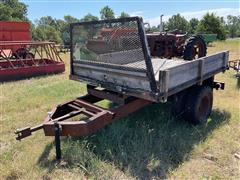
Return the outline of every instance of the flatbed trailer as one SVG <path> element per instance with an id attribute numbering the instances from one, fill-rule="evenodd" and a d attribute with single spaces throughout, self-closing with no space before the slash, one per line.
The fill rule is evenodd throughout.
<path id="1" fill-rule="evenodd" d="M 228 69 L 228 51 L 221 52 L 211 55 L 189 61 L 178 59 L 166 59 L 151 57 L 142 19 L 138 17 L 133 17 L 129 18 L 125 18 L 109 20 L 75 23 L 70 25 L 71 38 L 70 79 L 87 83 L 87 94 L 81 97 L 58 106 L 53 109 L 46 118 L 43 123 L 33 128 L 29 127 L 16 130 L 17 140 L 30 136 L 36 130 L 43 129 L 46 136 L 55 136 L 56 144 L 57 159 L 61 158 L 60 143 L 60 136 L 85 136 L 90 134 L 112 122 L 152 103 L 166 102 L 168 99 L 173 102 L 176 112 L 184 112 L 185 116 L 189 120 L 194 123 L 199 123 L 206 120 L 211 112 L 213 99 L 213 88 L 220 89 L 224 89 L 224 83 L 214 81 L 214 76 L 218 73 L 223 72 Z M 103 99 L 107 99 L 120 105 L 111 109 L 106 109 L 95 104 Z M 107 34 L 104 36 L 100 35 L 102 30 L 109 28 L 114 29 L 117 34 Z M 84 115 L 89 118 L 80 119 L 77 121 L 65 121 L 79 115 Z"/>

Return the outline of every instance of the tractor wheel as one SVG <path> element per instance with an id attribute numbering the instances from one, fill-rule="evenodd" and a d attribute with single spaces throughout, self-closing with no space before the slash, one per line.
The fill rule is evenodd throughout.
<path id="1" fill-rule="evenodd" d="M 25 57 L 25 59 L 34 59 L 34 55 L 33 54 L 28 52 Z"/>
<path id="2" fill-rule="evenodd" d="M 21 48 L 17 49 L 14 55 L 16 59 L 25 59 L 25 58 L 27 51 L 25 48 Z"/>
<path id="3" fill-rule="evenodd" d="M 16 49 L 15 58 L 18 59 L 30 59 L 34 58 L 34 55 L 26 49 L 25 48 L 21 48 L 17 50 Z"/>
<path id="4" fill-rule="evenodd" d="M 185 119 L 194 124 L 198 124 L 207 122 L 207 118 L 208 118 L 212 110 L 213 98 L 213 90 L 211 87 L 207 86 L 199 86 L 201 87 L 197 87 L 190 89 L 190 91 L 187 97 L 186 102 L 184 117 L 184 119 Z"/>
<path id="5" fill-rule="evenodd" d="M 186 40 L 184 49 L 183 56 L 184 60 L 191 60 L 205 56 L 206 56 L 207 48 L 206 44 L 202 36 L 198 35 L 195 35 Z"/>

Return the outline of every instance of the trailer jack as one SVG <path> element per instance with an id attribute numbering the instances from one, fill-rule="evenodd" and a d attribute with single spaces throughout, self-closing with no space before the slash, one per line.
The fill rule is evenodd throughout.
<path id="1" fill-rule="evenodd" d="M 115 120 L 125 116 L 153 102 L 147 100 L 131 97 L 133 96 L 125 96 L 111 91 L 105 90 L 99 90 L 92 87 L 88 86 L 88 94 L 84 96 L 78 98 L 74 100 L 58 106 L 54 108 L 45 119 L 43 123 L 38 125 L 34 127 L 28 127 L 16 130 L 15 132 L 17 141 L 32 135 L 33 132 L 43 129 L 45 136 L 55 136 L 56 155 L 56 159 L 61 159 L 61 149 L 60 136 L 79 136 L 81 137 L 86 136 L 102 128 Z M 96 105 L 94 103 L 98 102 L 105 99 L 107 99 L 111 101 L 119 104 L 119 106 L 115 108 L 111 109 L 106 109 Z M 88 118 L 71 121 L 65 121 L 72 118 L 77 116 L 84 115 Z"/>
<path id="2" fill-rule="evenodd" d="M 55 124 L 54 122 L 55 130 L 55 140 L 56 154 L 56 159 L 59 160 L 61 159 L 61 144 L 60 139 L 61 127 L 60 129 L 61 126 L 56 122 Z"/>

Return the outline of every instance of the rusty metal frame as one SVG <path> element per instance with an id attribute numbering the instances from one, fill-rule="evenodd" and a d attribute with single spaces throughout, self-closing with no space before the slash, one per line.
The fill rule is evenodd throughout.
<path id="1" fill-rule="evenodd" d="M 60 131 L 60 136 L 85 136 L 90 134 L 105 126 L 110 123 L 135 111 L 147 105 L 152 103 L 152 101 L 136 98 L 129 96 L 123 96 L 114 92 L 104 90 L 99 90 L 88 86 L 88 90 L 89 94 L 86 95 L 58 106 L 52 109 L 51 113 L 45 119 L 43 123 L 32 128 L 28 127 L 22 129 L 18 129 L 15 133 L 17 134 L 16 140 L 20 140 L 30 135 L 34 132 L 38 130 L 43 129 L 46 136 L 55 136 L 55 126 L 57 122 L 60 126 L 61 130 Z M 93 103 L 95 103 L 105 99 L 110 100 L 114 102 L 118 102 L 119 106 L 113 109 L 106 109 L 99 106 Z M 84 115 L 88 117 L 87 119 L 79 119 L 79 121 L 64 121 L 79 115 Z"/>
<path id="2" fill-rule="evenodd" d="M 0 41 L 0 53 L 4 54 L 5 55 L 1 57 L 4 58 L 1 60 L 5 60 L 9 61 L 13 58 L 8 56 L 4 53 L 4 49 L 12 49 L 12 47 L 17 46 L 21 48 L 28 49 L 29 51 L 33 51 L 34 49 L 33 56 L 38 55 L 40 60 L 51 59 L 55 61 L 62 62 L 64 62 L 63 61 L 57 52 L 57 50 L 54 42 L 50 42 L 44 41 L 43 42 L 39 41 Z M 46 53 L 47 54 L 43 54 L 43 49 Z M 23 59 L 26 60 L 34 60 L 32 59 Z M 22 60 L 24 60 L 19 57 L 18 59 Z M 16 53 L 14 52 L 10 53 L 12 54 Z M 40 52 L 39 50 L 38 48 L 40 48 Z"/>
<path id="3" fill-rule="evenodd" d="M 60 73 L 65 71 L 65 65 L 58 53 L 54 42 L 50 42 L 28 41 L 0 41 L 0 82 L 6 81 L 17 80 L 37 76 L 55 73 Z M 17 51 L 19 50 L 23 51 L 20 53 Z"/>

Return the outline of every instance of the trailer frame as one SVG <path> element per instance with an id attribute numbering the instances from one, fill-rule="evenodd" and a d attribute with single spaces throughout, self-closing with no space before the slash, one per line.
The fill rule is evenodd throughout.
<path id="1" fill-rule="evenodd" d="M 15 132 L 17 136 L 16 139 L 20 140 L 31 135 L 35 131 L 42 129 L 46 136 L 55 136 L 56 153 L 57 159 L 61 159 L 60 136 L 86 136 L 125 116 L 142 108 L 152 103 L 165 102 L 179 96 L 189 99 L 194 98 L 194 91 L 203 89 L 210 98 L 203 103 L 208 105 L 208 112 L 212 107 L 212 89 L 224 89 L 225 85 L 223 82 L 217 82 L 213 80 L 216 73 L 223 72 L 228 69 L 228 58 L 229 52 L 225 51 L 191 61 L 162 59 L 155 59 L 150 56 L 142 19 L 137 17 L 125 18 L 110 20 L 77 23 L 71 24 L 71 36 L 70 79 L 87 83 L 87 94 L 76 99 L 54 107 L 45 119 L 43 123 L 37 126 L 19 129 Z M 126 48 L 121 53 L 133 53 L 137 56 L 142 53 L 142 58 L 140 64 L 136 58 L 137 65 L 125 64 L 110 63 L 102 62 L 81 60 L 81 47 L 86 49 L 87 40 L 91 35 L 87 34 L 87 30 L 91 24 L 97 25 L 97 28 L 104 26 L 113 27 L 124 24 L 134 26 L 134 21 L 139 35 L 133 34 L 138 44 L 137 49 Z M 106 99 L 119 105 L 116 107 L 107 109 L 99 106 L 95 103 Z M 109 57 L 102 55 L 107 59 L 115 58 L 114 54 L 117 58 L 113 60 L 121 60 L 121 55 L 126 56 L 115 51 L 117 49 L 111 49 Z M 75 32 L 77 37 L 84 33 L 84 38 L 78 38 L 79 42 L 74 40 Z M 77 117 L 81 117 L 76 121 L 66 121 L 69 119 Z M 74 52 L 80 51 L 80 57 L 75 57 Z M 118 47 L 123 42 L 117 41 L 120 43 L 112 48 Z M 83 32 L 77 32 L 78 28 Z M 107 23 L 118 23 L 113 25 Z M 86 118 L 80 116 L 85 114 Z M 87 27 L 79 28 L 82 25 Z M 130 38 L 128 33 L 127 38 Z"/>

